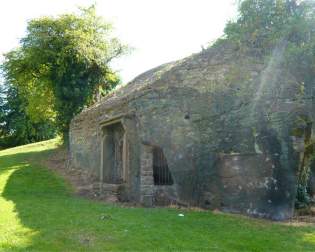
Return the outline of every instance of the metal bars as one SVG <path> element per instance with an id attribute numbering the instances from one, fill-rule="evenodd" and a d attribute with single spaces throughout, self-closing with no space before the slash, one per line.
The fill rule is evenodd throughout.
<path id="1" fill-rule="evenodd" d="M 163 150 L 159 147 L 153 147 L 153 170 L 154 184 L 157 185 L 172 185 L 173 183 L 172 175 L 171 174 L 168 167 L 167 161 L 164 155 Z"/>

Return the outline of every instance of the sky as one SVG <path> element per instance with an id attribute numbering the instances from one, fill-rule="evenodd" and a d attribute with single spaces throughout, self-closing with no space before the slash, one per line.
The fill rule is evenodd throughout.
<path id="1" fill-rule="evenodd" d="M 128 82 L 138 75 L 152 68 L 167 62 L 183 58 L 197 52 L 222 35 L 225 24 L 236 16 L 236 0 L 128 0 L 30 0 L 0 0 L 0 55 L 18 46 L 20 38 L 24 36 L 28 20 L 42 16 L 54 16 L 68 12 L 75 12 L 78 6 L 89 6 L 96 2 L 98 15 L 103 16 L 108 21 L 114 24 L 115 34 L 123 42 L 133 48 L 131 53 L 116 60 L 112 64 L 113 69 L 119 72 L 124 83 Z M 0 56 L 0 62 L 4 58 Z"/>

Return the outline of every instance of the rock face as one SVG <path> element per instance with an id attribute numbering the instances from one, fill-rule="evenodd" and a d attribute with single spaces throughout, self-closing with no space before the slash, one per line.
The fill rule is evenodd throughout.
<path id="1" fill-rule="evenodd" d="M 282 54 L 285 47 L 280 45 L 266 63 L 247 53 L 243 53 L 233 45 L 223 43 L 200 53 L 176 62 L 169 63 L 149 71 L 137 77 L 133 81 L 104 98 L 101 102 L 85 110 L 73 119 L 70 128 L 70 140 L 71 162 L 74 167 L 87 170 L 99 178 L 102 185 L 113 184 L 119 185 L 120 200 L 139 202 L 147 206 L 173 203 L 241 213 L 278 220 L 292 217 L 296 190 L 296 174 L 304 152 L 305 133 L 312 128 L 308 120 L 311 116 L 305 112 L 310 110 L 301 87 L 282 65 Z"/>

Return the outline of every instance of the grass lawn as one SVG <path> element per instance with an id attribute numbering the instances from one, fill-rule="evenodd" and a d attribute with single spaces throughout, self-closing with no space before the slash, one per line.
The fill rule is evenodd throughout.
<path id="1" fill-rule="evenodd" d="M 104 203 L 96 202 L 74 196 L 71 192 L 71 188 L 62 178 L 38 164 L 38 160 L 43 159 L 57 148 L 57 140 L 52 140 L 39 143 L 6 150 L 0 152 L 0 251 L 137 251 L 279 251 L 283 252 L 294 251 L 315 251 L 315 226 L 289 226 L 283 223 L 275 223 L 243 217 L 202 211 L 194 211 L 159 208 L 148 209 L 142 208 L 125 208 Z M 184 217 L 177 216 L 183 212 Z"/>

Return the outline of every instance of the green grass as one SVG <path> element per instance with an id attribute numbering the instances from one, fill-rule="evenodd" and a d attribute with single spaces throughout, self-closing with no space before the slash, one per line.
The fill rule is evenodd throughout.
<path id="1" fill-rule="evenodd" d="M 224 214 L 216 214 L 206 211 L 186 211 L 173 209 L 161 208 L 146 209 L 142 208 L 126 208 L 88 200 L 73 196 L 70 188 L 61 177 L 39 165 L 39 160 L 44 158 L 57 148 L 57 141 L 53 140 L 6 150 L 0 152 L 0 251 L 137 251 L 269 251 L 287 252 L 292 251 L 315 251 L 315 226 L 304 226 L 296 227 L 283 224 Z M 179 217 L 178 213 L 183 213 L 185 217 Z"/>

